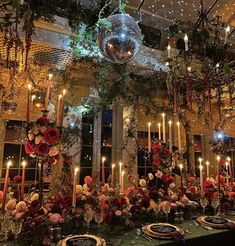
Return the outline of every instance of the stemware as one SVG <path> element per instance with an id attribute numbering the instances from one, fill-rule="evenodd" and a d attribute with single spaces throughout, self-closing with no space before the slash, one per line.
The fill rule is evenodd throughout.
<path id="1" fill-rule="evenodd" d="M 101 212 L 95 212 L 94 215 L 95 222 L 98 224 L 99 227 L 100 225 L 103 221 L 103 213 Z"/>
<path id="2" fill-rule="evenodd" d="M 159 218 L 160 208 L 159 204 L 155 204 L 154 208 L 153 208 L 155 215 L 156 219 L 158 219 Z"/>
<path id="3" fill-rule="evenodd" d="M 168 216 L 171 210 L 171 206 L 169 202 L 165 202 L 163 206 L 162 207 L 164 214 L 165 212 L 166 218 L 166 222 L 168 222 Z"/>
<path id="4" fill-rule="evenodd" d="M 205 213 L 205 209 L 208 204 L 208 201 L 205 196 L 204 196 L 200 198 L 200 205 L 202 206 L 203 210 L 203 216 Z"/>
<path id="5" fill-rule="evenodd" d="M 18 221 L 12 221 L 11 226 L 11 230 L 15 240 L 16 244 L 17 244 L 18 237 L 21 231 L 23 222 L 24 221 L 20 220 Z"/>
<path id="6" fill-rule="evenodd" d="M 217 197 L 213 198 L 211 201 L 211 204 L 214 210 L 214 215 L 216 215 L 217 209 L 219 205 L 219 198 L 215 198 Z"/>
<path id="7" fill-rule="evenodd" d="M 93 210 L 91 209 L 86 209 L 84 213 L 84 219 L 87 224 L 87 230 L 89 231 L 90 222 L 92 221 L 93 217 Z"/>

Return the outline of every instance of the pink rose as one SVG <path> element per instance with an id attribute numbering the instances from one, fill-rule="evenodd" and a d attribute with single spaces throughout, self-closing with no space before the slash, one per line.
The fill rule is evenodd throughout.
<path id="1" fill-rule="evenodd" d="M 6 210 L 14 210 L 16 206 L 16 200 L 14 199 L 10 199 L 6 204 Z"/>
<path id="2" fill-rule="evenodd" d="M 188 180 L 191 184 L 192 183 L 196 181 L 195 177 L 192 177 L 192 176 L 188 178 Z"/>
<path id="3" fill-rule="evenodd" d="M 49 220 L 51 224 L 56 225 L 60 223 L 61 219 L 61 215 L 57 213 L 54 213 L 49 215 Z"/>
<path id="4" fill-rule="evenodd" d="M 15 217 L 16 220 L 21 220 L 24 214 L 23 212 L 20 212 L 16 214 Z"/>
<path id="5" fill-rule="evenodd" d="M 52 146 L 54 147 L 51 147 L 49 152 L 49 156 L 56 156 L 58 153 L 58 148 L 56 146 Z"/>
<path id="6" fill-rule="evenodd" d="M 121 217 L 122 216 L 122 212 L 120 210 L 116 210 L 115 213 L 116 218 L 117 217 Z"/>

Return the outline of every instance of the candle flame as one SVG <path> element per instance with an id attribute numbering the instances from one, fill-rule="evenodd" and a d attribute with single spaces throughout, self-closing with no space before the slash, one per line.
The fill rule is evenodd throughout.
<path id="1" fill-rule="evenodd" d="M 161 123 L 158 123 L 158 126 L 161 127 Z"/>
<path id="2" fill-rule="evenodd" d="M 228 25 L 225 30 L 226 30 L 227 33 L 230 32 L 230 26 Z"/>
<path id="3" fill-rule="evenodd" d="M 7 163 L 7 164 L 8 169 L 11 165 L 12 167 L 12 161 L 10 159 Z"/>
<path id="4" fill-rule="evenodd" d="M 193 69 L 189 66 L 190 67 L 187 67 L 188 72 L 191 72 L 192 70 Z"/>
<path id="5" fill-rule="evenodd" d="M 122 171 L 122 177 L 125 173 L 125 171 Z"/>
<path id="6" fill-rule="evenodd" d="M 199 162 L 202 162 L 203 159 L 200 157 L 198 159 Z"/>
<path id="7" fill-rule="evenodd" d="M 172 125 L 172 121 L 171 120 L 167 123 L 170 125 Z"/>
<path id="8" fill-rule="evenodd" d="M 220 64 L 219 66 L 219 63 L 216 63 L 216 68 L 219 68 Z"/>
<path id="9" fill-rule="evenodd" d="M 62 98 L 62 94 L 61 94 L 58 96 L 59 100 Z"/>
<path id="10" fill-rule="evenodd" d="M 115 164 L 112 164 L 112 168 L 115 168 Z"/>
<path id="11" fill-rule="evenodd" d="M 188 40 L 188 35 L 186 33 L 184 36 L 184 41 L 187 42 Z"/>
<path id="12" fill-rule="evenodd" d="M 36 100 L 36 95 L 32 95 L 31 98 L 32 102 L 35 98 Z"/>
<path id="13" fill-rule="evenodd" d="M 179 164 L 179 167 L 182 172 L 183 166 L 183 164 Z"/>
<path id="14" fill-rule="evenodd" d="M 199 169 L 202 170 L 203 168 L 203 166 L 201 165 L 199 165 Z"/>
<path id="15" fill-rule="evenodd" d="M 28 90 L 31 90 L 32 88 L 32 84 L 28 84 Z"/>
<path id="16" fill-rule="evenodd" d="M 106 157 L 102 157 L 102 161 L 103 163 L 106 159 Z"/>
<path id="17" fill-rule="evenodd" d="M 178 127 L 180 126 L 180 122 L 178 122 L 176 123 Z"/>
<path id="18" fill-rule="evenodd" d="M 165 113 L 162 113 L 162 117 L 164 118 L 165 117 Z"/>
<path id="19" fill-rule="evenodd" d="M 206 161 L 205 164 L 208 165 L 209 165 L 209 161 Z"/>
<path id="20" fill-rule="evenodd" d="M 231 160 L 231 159 L 228 155 L 227 160 L 229 163 Z"/>
<path id="21" fill-rule="evenodd" d="M 63 95 L 64 97 L 66 93 L 66 89 L 63 89 L 62 93 Z"/>
<path id="22" fill-rule="evenodd" d="M 166 62 L 165 65 L 168 66 L 170 65 L 169 62 Z"/>
<path id="23" fill-rule="evenodd" d="M 171 48 L 170 44 L 168 44 L 167 49 L 167 50 L 171 50 Z"/>
<path id="24" fill-rule="evenodd" d="M 48 77 L 50 81 L 52 79 L 53 75 L 54 74 L 49 73 Z"/>
<path id="25" fill-rule="evenodd" d="M 120 162 L 119 164 L 120 168 L 122 166 L 122 162 Z"/>
<path id="26" fill-rule="evenodd" d="M 229 166 L 229 162 L 227 162 L 225 164 L 227 168 Z"/>
<path id="27" fill-rule="evenodd" d="M 80 167 L 75 167 L 74 170 L 74 174 L 76 174 L 80 171 Z"/>
<path id="28" fill-rule="evenodd" d="M 216 157 L 217 161 L 220 161 L 220 156 L 219 155 Z"/>
<path id="29" fill-rule="evenodd" d="M 148 122 L 148 126 L 150 127 L 151 126 L 151 122 Z"/>
<path id="30" fill-rule="evenodd" d="M 24 169 L 27 163 L 25 160 L 21 162 L 23 163 L 22 164 L 22 165 Z"/>

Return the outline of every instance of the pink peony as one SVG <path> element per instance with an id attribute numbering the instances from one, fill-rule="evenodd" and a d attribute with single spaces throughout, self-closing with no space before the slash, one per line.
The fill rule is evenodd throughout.
<path id="1" fill-rule="evenodd" d="M 15 207 L 18 212 L 24 212 L 26 210 L 26 206 L 27 207 L 25 202 L 23 201 L 21 201 L 17 203 L 16 207 Z"/>
<path id="2" fill-rule="evenodd" d="M 6 210 L 14 210 L 16 206 L 16 200 L 14 199 L 10 199 L 6 204 Z"/>
<path id="3" fill-rule="evenodd" d="M 84 179 L 85 184 L 90 185 L 93 183 L 93 178 L 90 176 L 86 176 Z"/>
<path id="4" fill-rule="evenodd" d="M 115 213 L 116 218 L 117 217 L 121 217 L 122 216 L 122 212 L 120 210 L 116 210 Z"/>
<path id="5" fill-rule="evenodd" d="M 18 212 L 20 213 L 16 213 L 15 218 L 17 220 L 21 220 L 24 214 L 23 212 Z"/>
<path id="6" fill-rule="evenodd" d="M 58 153 L 59 152 L 57 147 L 56 146 L 52 146 L 50 149 L 49 154 L 49 156 L 56 156 Z"/>
<path id="7" fill-rule="evenodd" d="M 49 214 L 49 220 L 51 224 L 56 225 L 62 222 L 63 220 L 60 214 L 56 213 L 51 213 L 53 214 Z"/>

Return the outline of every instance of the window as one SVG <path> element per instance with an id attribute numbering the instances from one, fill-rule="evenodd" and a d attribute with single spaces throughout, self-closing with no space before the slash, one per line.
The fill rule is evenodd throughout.
<path id="1" fill-rule="evenodd" d="M 23 144 L 25 139 L 26 133 L 25 123 L 21 121 L 11 120 L 8 121 L 6 121 L 6 128 L 4 140 L 4 144 L 3 149 L 4 147 L 3 156 L 2 173 L 1 178 L 5 178 L 6 168 L 6 164 L 8 160 L 12 160 L 13 161 L 13 165 L 10 169 L 10 179 L 12 180 L 15 175 L 21 175 L 22 173 L 22 165 L 21 167 L 22 160 L 26 160 L 27 164 L 25 174 L 26 185 L 28 182 L 29 184 L 37 180 L 37 169 L 35 159 L 31 158 L 30 157 L 26 155 Z"/>

